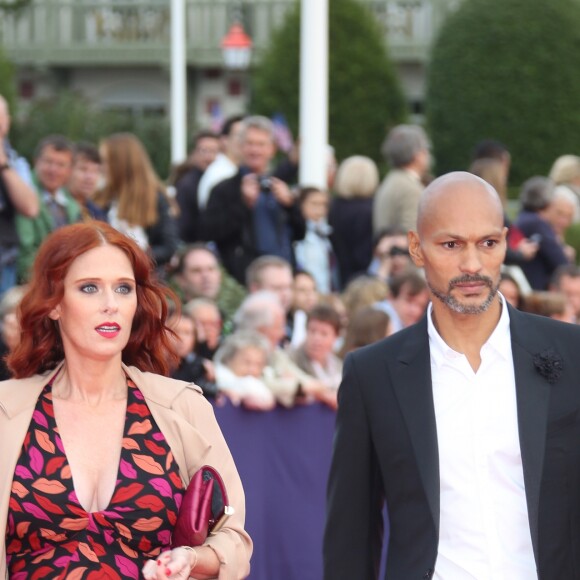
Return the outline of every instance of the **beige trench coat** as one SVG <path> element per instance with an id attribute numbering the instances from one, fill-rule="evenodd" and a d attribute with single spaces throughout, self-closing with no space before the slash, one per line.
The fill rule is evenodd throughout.
<path id="1" fill-rule="evenodd" d="M 206 544 L 213 548 L 221 563 L 218 580 L 234 580 L 245 578 L 249 573 L 252 542 L 248 534 L 244 531 L 245 503 L 243 488 L 232 457 L 215 418 L 212 407 L 205 399 L 197 386 L 151 373 L 144 373 L 133 367 L 124 367 L 125 372 L 141 391 L 158 426 L 164 435 L 175 457 L 183 481 L 186 486 L 193 474 L 203 465 L 210 465 L 216 468 L 223 478 L 228 494 L 229 503 L 234 507 L 235 513 L 215 536 L 208 538 Z M 0 382 L 0 578 L 6 577 L 5 535 L 9 502 L 14 471 L 36 402 L 42 390 L 58 369 L 42 375 Z"/>

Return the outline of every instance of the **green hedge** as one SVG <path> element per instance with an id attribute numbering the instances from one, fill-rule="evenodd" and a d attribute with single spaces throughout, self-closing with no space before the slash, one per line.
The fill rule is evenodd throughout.
<path id="1" fill-rule="evenodd" d="M 435 151 L 438 173 L 467 168 L 473 146 L 482 138 L 494 138 L 506 143 L 512 154 L 511 184 L 519 184 L 533 174 L 547 174 L 552 163 L 561 154 L 577 152 L 580 136 L 580 3 L 572 0 L 465 0 L 459 9 L 446 20 L 434 45 L 427 81 L 427 120 Z"/>
<path id="2" fill-rule="evenodd" d="M 375 17 L 368 7 L 355 0 L 332 0 L 329 4 L 329 140 L 336 150 L 337 158 L 341 159 L 354 154 L 366 155 L 381 163 L 380 147 L 387 131 L 393 126 L 405 120 L 408 112 L 406 103 L 393 65 L 389 58 L 383 35 Z M 284 113 L 295 136 L 299 125 L 299 93 L 300 7 L 298 2 L 294 10 L 290 10 L 283 24 L 273 35 L 270 45 L 254 75 L 252 109 L 257 113 L 269 116 L 275 113 Z"/>

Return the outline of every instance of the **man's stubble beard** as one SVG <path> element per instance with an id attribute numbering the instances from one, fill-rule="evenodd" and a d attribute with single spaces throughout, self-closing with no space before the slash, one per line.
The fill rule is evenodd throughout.
<path id="1" fill-rule="evenodd" d="M 499 286 L 499 281 L 494 285 L 493 280 L 486 276 L 465 274 L 465 275 L 458 277 L 452 279 L 449 283 L 447 294 L 436 290 L 427 279 L 428 286 L 432 294 L 451 310 L 459 314 L 477 315 L 486 312 L 493 302 L 498 292 Z M 484 302 L 478 305 L 463 304 L 451 295 L 451 291 L 456 285 L 470 282 L 483 282 L 489 289 L 489 293 Z"/>

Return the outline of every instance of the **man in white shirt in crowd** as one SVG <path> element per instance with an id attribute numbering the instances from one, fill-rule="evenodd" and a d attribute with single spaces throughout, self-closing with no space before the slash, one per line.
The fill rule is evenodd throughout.
<path id="1" fill-rule="evenodd" d="M 226 120 L 220 132 L 219 141 L 220 151 L 212 162 L 207 168 L 200 179 L 198 187 L 197 199 L 200 212 L 205 209 L 210 193 L 214 186 L 220 182 L 236 174 L 242 157 L 241 148 L 241 134 L 243 115 L 231 116 Z"/>

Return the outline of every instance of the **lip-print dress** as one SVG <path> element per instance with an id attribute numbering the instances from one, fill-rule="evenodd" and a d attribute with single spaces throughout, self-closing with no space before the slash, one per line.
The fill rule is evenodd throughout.
<path id="1" fill-rule="evenodd" d="M 138 579 L 144 562 L 170 547 L 171 533 L 183 495 L 183 487 L 173 455 L 163 435 L 157 426 L 141 393 L 130 380 L 122 449 L 115 492 L 105 510 L 87 513 L 79 502 L 74 488 L 71 472 L 54 417 L 51 385 L 46 386 L 38 399 L 15 471 L 11 492 L 6 539 L 7 566 L 11 580 L 59 579 L 76 580 L 113 580 Z"/>

